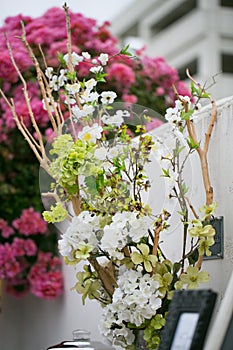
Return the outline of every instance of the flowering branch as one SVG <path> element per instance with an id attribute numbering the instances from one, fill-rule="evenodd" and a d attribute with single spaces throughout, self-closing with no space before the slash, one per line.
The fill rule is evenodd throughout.
<path id="1" fill-rule="evenodd" d="M 26 38 L 26 33 L 25 28 L 23 22 L 21 23 L 23 32 L 21 38 L 21 39 L 29 54 L 29 55 L 33 62 L 36 69 L 37 75 L 37 80 L 39 84 L 43 98 L 53 129 L 57 136 L 58 134 L 59 136 L 62 125 L 61 115 L 58 113 L 57 106 L 54 100 L 51 90 L 45 77 L 40 67 L 40 65 L 37 59 Z M 35 127 L 37 134 L 38 132 L 38 128 L 36 125 L 34 126 L 35 123 L 32 125 Z M 37 138 L 42 139 L 41 135 L 39 133 Z M 53 109 L 56 119 L 55 121 L 54 117 L 52 113 Z M 43 155 L 45 153 L 43 147 Z M 35 120 L 34 115 L 33 118 Z"/>
<path id="2" fill-rule="evenodd" d="M 209 170 L 207 156 L 210 140 L 214 126 L 216 122 L 217 118 L 217 109 L 215 101 L 212 98 L 205 90 L 203 86 L 194 80 L 194 79 L 190 74 L 188 68 L 186 72 L 190 80 L 194 96 L 198 98 L 197 103 L 201 97 L 207 98 L 210 100 L 212 107 L 212 113 L 207 132 L 205 136 L 204 146 L 202 148 L 199 141 L 198 142 L 195 126 L 191 118 L 186 118 L 186 123 L 190 141 L 197 152 L 200 160 L 203 180 L 206 196 L 206 206 L 211 206 L 213 203 L 213 188 L 210 181 Z M 179 101 L 183 104 L 184 108 L 184 112 L 188 115 L 189 111 L 189 103 L 186 99 L 179 95 L 175 87 L 174 86 L 174 91 Z M 203 260 L 203 254 L 200 254 L 196 265 L 200 270 Z M 193 207 L 187 199 L 187 197 L 185 197 L 196 219 L 199 218 L 196 212 Z M 186 254 L 183 252 L 183 256 Z M 209 216 L 206 218 L 209 219 Z"/>

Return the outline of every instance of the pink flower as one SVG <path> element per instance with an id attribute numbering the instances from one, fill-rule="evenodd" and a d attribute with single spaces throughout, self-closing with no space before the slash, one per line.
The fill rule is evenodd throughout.
<path id="1" fill-rule="evenodd" d="M 37 250 L 37 246 L 35 242 L 31 239 L 26 239 L 15 237 L 12 244 L 12 248 L 14 251 L 15 256 L 24 256 L 24 255 L 28 256 L 32 256 L 36 254 Z"/>
<path id="2" fill-rule="evenodd" d="M 30 290 L 35 296 L 49 300 L 55 299 L 62 294 L 63 290 L 63 282 L 61 272 L 60 270 L 61 262 L 57 257 L 52 257 L 52 253 L 46 253 L 40 252 L 38 256 L 38 260 L 31 269 L 29 274 Z"/>
<path id="3" fill-rule="evenodd" d="M 156 90 L 156 95 L 159 96 L 163 96 L 165 93 L 165 89 L 162 87 L 158 87 Z"/>
<path id="4" fill-rule="evenodd" d="M 8 17 L 5 19 L 3 27 L 1 28 L 2 30 L 2 32 L 17 31 L 21 32 L 22 28 L 21 25 L 21 21 L 23 21 L 25 25 L 31 21 L 32 19 L 31 17 L 22 15 L 23 14 L 20 14 L 13 17 Z"/>
<path id="5" fill-rule="evenodd" d="M 122 86 L 126 89 L 130 87 L 135 81 L 135 74 L 132 68 L 123 63 L 116 63 L 118 62 L 111 64 L 109 68 L 107 70 L 108 74 L 107 79 L 109 81 L 113 80 L 112 81 L 116 83 L 117 88 L 122 89 Z"/>
<path id="6" fill-rule="evenodd" d="M 191 92 L 190 90 L 185 83 L 186 82 L 180 81 L 179 80 L 176 84 L 176 88 L 179 94 L 183 96 L 187 96 L 191 97 Z"/>
<path id="7" fill-rule="evenodd" d="M 21 268 L 20 264 L 17 260 L 15 254 L 15 252 L 13 248 L 9 243 L 5 243 L 5 244 L 0 245 L 0 279 L 6 279 L 15 277 L 21 270 Z"/>
<path id="8" fill-rule="evenodd" d="M 14 227 L 22 234 L 28 236 L 28 235 L 39 234 L 44 234 L 47 230 L 47 223 L 43 220 L 41 215 L 39 212 L 35 212 L 33 208 L 27 208 L 29 209 L 24 209 L 20 218 L 13 221 L 13 227 Z"/>
<path id="9" fill-rule="evenodd" d="M 54 130 L 51 128 L 47 128 L 45 131 L 45 135 L 47 142 L 51 143 L 53 140 L 55 136 Z"/>
<path id="10" fill-rule="evenodd" d="M 123 94 L 122 99 L 123 101 L 131 104 L 137 103 L 138 98 L 137 97 L 136 95 L 130 94 L 132 95 L 127 94 Z"/>
<path id="11" fill-rule="evenodd" d="M 8 238 L 12 235 L 14 234 L 14 229 L 10 226 L 8 224 L 5 220 L 0 218 L 0 230 L 2 230 L 2 237 L 7 238 Z"/>

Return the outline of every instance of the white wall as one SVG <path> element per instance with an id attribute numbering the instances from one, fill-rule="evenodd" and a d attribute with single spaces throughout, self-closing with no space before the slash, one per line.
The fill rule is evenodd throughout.
<path id="1" fill-rule="evenodd" d="M 3 298 L 3 311 L 0 315 L 0 350 L 45 350 L 48 346 L 59 342 L 64 339 L 71 339 L 72 330 L 79 328 L 85 328 L 91 331 L 92 338 L 96 340 L 102 340 L 97 330 L 100 316 L 100 308 L 96 302 L 91 301 L 83 308 L 80 296 L 69 289 L 75 284 L 75 274 L 72 267 L 64 266 L 65 283 L 66 289 L 64 296 L 57 301 L 53 302 L 43 301 L 31 296 L 17 300 L 5 294 Z M 218 102 L 218 120 L 211 140 L 209 156 L 210 173 L 214 189 L 215 199 L 218 203 L 217 215 L 224 215 L 224 230 L 225 240 L 224 259 L 206 261 L 203 267 L 210 272 L 211 280 L 205 288 L 209 287 L 218 292 L 220 301 L 225 290 L 233 268 L 233 236 L 232 232 L 233 222 L 232 208 L 233 204 L 233 97 Z M 192 198 L 198 209 L 203 203 L 203 189 L 196 157 L 190 166 L 193 193 Z M 206 128 L 210 112 L 208 107 L 201 113 L 198 124 L 198 130 L 203 133 Z M 170 244 L 166 247 L 168 254 L 172 255 L 177 248 L 177 232 L 171 232 L 169 236 Z M 152 132 L 156 135 L 168 135 L 169 129 L 167 124 Z M 163 197 L 163 192 L 157 196 Z"/>

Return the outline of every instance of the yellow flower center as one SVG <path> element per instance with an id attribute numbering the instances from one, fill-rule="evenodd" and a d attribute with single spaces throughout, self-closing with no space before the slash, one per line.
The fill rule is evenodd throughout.
<path id="1" fill-rule="evenodd" d="M 85 133 L 84 138 L 85 141 L 89 141 L 91 138 L 91 134 L 89 133 Z"/>
<path id="2" fill-rule="evenodd" d="M 190 279 L 192 282 L 196 282 L 198 278 L 196 277 L 198 276 L 191 276 Z"/>

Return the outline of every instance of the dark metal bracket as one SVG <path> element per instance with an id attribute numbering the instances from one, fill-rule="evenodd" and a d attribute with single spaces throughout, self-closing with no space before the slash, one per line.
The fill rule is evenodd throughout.
<path id="1" fill-rule="evenodd" d="M 217 217 L 211 218 L 210 223 L 214 228 L 216 232 L 215 237 L 215 244 L 209 248 L 212 253 L 212 255 L 210 256 L 204 256 L 204 260 L 221 259 L 224 257 L 224 233 L 223 220 L 223 216 L 221 216 Z"/>

